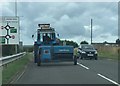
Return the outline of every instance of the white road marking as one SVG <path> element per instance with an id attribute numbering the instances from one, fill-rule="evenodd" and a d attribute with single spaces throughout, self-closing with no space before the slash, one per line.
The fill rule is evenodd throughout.
<path id="1" fill-rule="evenodd" d="M 17 81 L 22 77 L 25 72 L 24 70 L 21 75 L 20 73 L 20 75 L 17 79 L 10 82 L 12 84 L 16 81 Z"/>
<path id="2" fill-rule="evenodd" d="M 21 75 L 18 77 L 16 81 L 17 81 L 22 77 L 25 72 L 24 70 Z"/>
<path id="3" fill-rule="evenodd" d="M 10 82 L 12 84 L 20 79 L 23 75 L 24 74 L 27 67 L 26 65 L 25 68 L 23 72 L 21 73 L 17 79 Z"/>
<path id="4" fill-rule="evenodd" d="M 114 84 L 118 85 L 119 86 L 120 86 L 120 84 L 119 84 L 116 82 L 100 74 L 96 74 L 99 76 L 113 83 Z"/>
<path id="5" fill-rule="evenodd" d="M 85 69 L 89 69 L 89 68 L 79 63 L 76 63 L 79 65 L 85 68 Z"/>

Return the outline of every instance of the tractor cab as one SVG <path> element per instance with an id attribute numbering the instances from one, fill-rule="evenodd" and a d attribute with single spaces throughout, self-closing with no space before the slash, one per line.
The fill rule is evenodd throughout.
<path id="1" fill-rule="evenodd" d="M 50 24 L 38 24 L 37 35 L 37 43 L 38 41 L 40 45 L 59 45 L 59 41 L 56 37 L 56 34 L 54 28 L 50 27 Z"/>

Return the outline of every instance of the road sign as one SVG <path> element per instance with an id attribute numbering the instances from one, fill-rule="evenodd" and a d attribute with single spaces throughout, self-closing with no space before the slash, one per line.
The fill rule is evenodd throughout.
<path id="1" fill-rule="evenodd" d="M 11 28 L 10 33 L 17 33 L 17 29 L 12 29 Z"/>
<path id="2" fill-rule="evenodd" d="M 0 43 L 5 44 L 5 37 L 1 37 L 0 39 Z"/>
<path id="3" fill-rule="evenodd" d="M 5 44 L 19 44 L 19 35 L 20 37 L 19 32 L 19 17 L 13 16 L 1 16 L 0 19 L 0 33 L 1 31 L 0 36 L 0 43 Z"/>

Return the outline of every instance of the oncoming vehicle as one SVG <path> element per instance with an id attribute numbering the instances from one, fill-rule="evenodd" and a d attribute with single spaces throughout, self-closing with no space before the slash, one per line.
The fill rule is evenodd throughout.
<path id="1" fill-rule="evenodd" d="M 98 58 L 97 50 L 95 49 L 93 45 L 85 44 L 81 44 L 78 49 L 79 49 L 78 52 L 80 55 L 80 59 L 93 59 L 97 60 Z"/>

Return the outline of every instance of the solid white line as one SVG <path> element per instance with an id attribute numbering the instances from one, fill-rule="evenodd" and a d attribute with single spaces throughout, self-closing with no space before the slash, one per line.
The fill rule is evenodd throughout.
<path id="1" fill-rule="evenodd" d="M 17 81 L 22 77 L 25 72 L 24 70 L 21 75 L 18 77 L 16 81 Z"/>
<path id="2" fill-rule="evenodd" d="M 120 86 L 120 84 L 119 84 L 116 82 L 100 74 L 96 74 L 99 76 L 113 83 L 114 84 L 118 85 L 119 86 Z"/>
<path id="3" fill-rule="evenodd" d="M 89 69 L 89 68 L 79 63 L 76 63 L 79 65 L 85 68 L 85 69 Z"/>
<path id="4" fill-rule="evenodd" d="M 17 79 L 10 82 L 12 84 L 16 81 L 17 81 L 22 77 L 25 72 L 25 69 L 19 76 Z"/>

